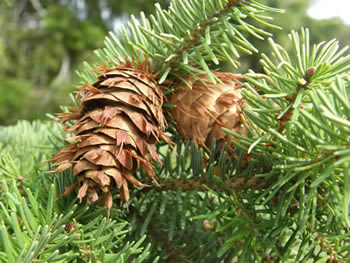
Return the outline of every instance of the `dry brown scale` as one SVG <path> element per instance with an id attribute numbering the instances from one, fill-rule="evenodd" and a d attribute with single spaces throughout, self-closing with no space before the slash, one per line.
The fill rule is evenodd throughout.
<path id="1" fill-rule="evenodd" d="M 156 75 L 149 74 L 147 62 L 140 63 L 137 67 L 132 62 L 127 62 L 123 65 L 110 68 L 104 66 L 94 72 L 98 74 L 98 80 L 91 85 L 87 84 L 79 88 L 78 97 L 82 108 L 70 108 L 70 112 L 59 114 L 58 117 L 62 122 L 65 130 L 77 135 L 65 141 L 72 143 L 59 151 L 53 158 L 55 168 L 54 172 L 61 172 L 73 166 L 73 175 L 77 177 L 76 183 L 66 189 L 65 195 L 79 187 L 78 196 L 80 203 L 86 195 L 86 203 L 96 202 L 100 198 L 99 203 L 107 206 L 109 214 L 112 203 L 112 197 L 111 192 L 112 188 L 117 187 L 121 197 L 121 202 L 129 202 L 129 190 L 128 183 L 138 186 L 146 187 L 151 186 L 142 183 L 133 176 L 140 165 L 153 180 L 155 175 L 152 165 L 154 161 L 161 163 L 158 155 L 152 145 L 156 143 L 161 139 L 170 144 L 170 140 L 164 133 L 166 122 L 162 112 L 163 96 L 161 87 L 157 84 Z M 70 127 L 65 126 L 67 121 L 73 121 L 74 125 Z M 99 198 L 102 193 L 103 197 Z"/>

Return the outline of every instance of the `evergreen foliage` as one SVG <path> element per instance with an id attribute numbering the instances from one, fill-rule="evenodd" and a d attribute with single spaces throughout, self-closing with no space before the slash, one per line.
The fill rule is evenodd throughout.
<path id="1" fill-rule="evenodd" d="M 30 123 L 25 120 L 15 125 L 1 129 L 1 136 L 0 169 L 1 173 L 0 216 L 1 223 L 0 230 L 0 262 L 78 262 L 103 260 L 101 262 L 128 262 L 133 258 L 138 257 L 137 262 L 141 262 L 149 256 L 150 244 L 140 247 L 146 237 L 144 236 L 129 242 L 125 240 L 128 230 L 129 223 L 122 218 L 124 211 L 119 211 L 113 220 L 105 220 L 105 209 L 93 207 L 77 207 L 76 200 L 73 196 L 66 198 L 59 197 L 64 191 L 65 184 L 74 180 L 68 173 L 65 178 L 55 175 L 50 176 L 46 173 L 49 165 L 43 165 L 52 155 L 57 138 L 61 132 L 60 127 L 56 124 L 47 124 L 37 121 Z"/>
<path id="2" fill-rule="evenodd" d="M 139 262 L 291 262 L 350 262 L 350 176 L 349 172 L 350 156 L 350 80 L 349 76 L 350 58 L 336 40 L 317 44 L 310 43 L 309 30 L 302 28 L 300 32 L 292 31 L 289 35 L 293 47 L 290 52 L 269 37 L 270 55 L 261 54 L 264 73 L 246 73 L 246 83 L 243 95 L 249 106 L 241 114 L 249 133 L 249 138 L 225 130 L 236 138 L 231 142 L 236 146 L 235 159 L 224 150 L 218 151 L 214 140 L 209 151 L 196 147 L 193 142 L 182 141 L 171 122 L 168 131 L 176 145 L 173 149 L 165 144 L 157 144 L 157 150 L 164 165 L 154 167 L 160 187 L 155 185 L 151 188 L 134 187 L 131 191 L 129 207 L 113 205 L 110 219 L 106 219 L 106 210 L 95 205 L 77 207 L 75 194 L 60 197 L 74 180 L 71 169 L 59 175 L 46 173 L 50 168 L 41 162 L 50 158 L 63 144 L 58 124 L 31 123 L 22 122 L 13 127 L 3 127 L 0 131 L 0 168 L 1 182 L 0 206 L 1 227 L 0 258 L 6 262 Z M 267 32 L 260 30 L 258 25 L 266 25 L 266 11 L 277 11 L 253 1 L 174 0 L 167 11 L 155 6 L 155 15 L 148 18 L 141 13 L 141 23 L 132 17 L 127 29 L 122 29 L 118 38 L 112 34 L 105 40 L 105 47 L 95 52 L 103 64 L 117 63 L 128 58 L 136 63 L 148 57 L 154 73 L 159 72 L 158 81 L 162 83 L 184 81 L 183 75 L 207 74 L 214 84 L 216 80 L 210 70 L 212 64 L 228 61 L 238 66 L 238 51 L 250 53 L 257 50 L 247 41 L 245 34 L 270 36 Z M 86 64 L 86 70 L 79 73 L 83 82 L 93 82 L 96 76 L 90 70 L 95 67 Z M 255 26 L 245 21 L 246 17 L 257 20 Z M 138 178 L 145 178 L 141 169 L 134 175 Z M 114 198 L 117 203 L 121 199 L 115 190 Z M 170 87 L 166 94 L 174 91 Z"/>
<path id="3" fill-rule="evenodd" d="M 96 51 L 101 63 L 113 62 L 117 59 L 124 63 L 126 59 L 130 60 L 143 61 L 147 56 L 152 60 L 154 72 L 160 72 L 159 82 L 163 83 L 168 77 L 168 73 L 177 79 L 181 79 L 184 74 L 206 74 L 215 83 L 215 77 L 210 71 L 208 63 L 218 64 L 224 61 L 229 62 L 236 68 L 239 64 L 238 59 L 241 51 L 250 54 L 258 51 L 247 40 L 244 34 L 250 34 L 260 39 L 271 34 L 251 24 L 246 23 L 245 19 L 250 18 L 265 26 L 279 28 L 267 22 L 271 17 L 261 14 L 267 11 L 272 12 L 282 12 L 282 10 L 267 7 L 255 1 L 195 1 L 186 1 L 178 0 L 172 1 L 167 11 L 162 9 L 159 4 L 155 4 L 155 15 L 150 15 L 148 19 L 142 12 L 140 22 L 132 15 L 127 28 L 121 27 L 119 39 L 112 33 L 105 39 L 105 47 Z M 87 72 L 82 75 L 83 80 L 91 82 L 95 79 Z"/>

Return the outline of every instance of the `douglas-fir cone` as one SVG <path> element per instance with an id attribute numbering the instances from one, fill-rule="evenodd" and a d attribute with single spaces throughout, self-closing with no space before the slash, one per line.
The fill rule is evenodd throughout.
<path id="1" fill-rule="evenodd" d="M 82 108 L 70 108 L 70 112 L 57 115 L 61 120 L 66 131 L 73 132 L 76 136 L 66 139 L 70 144 L 59 151 L 53 158 L 54 164 L 57 168 L 54 172 L 61 172 L 73 166 L 73 174 L 76 178 L 76 183 L 67 188 L 65 194 L 67 194 L 75 188 L 79 188 L 78 195 L 80 202 L 86 195 L 86 203 L 96 202 L 102 193 L 99 203 L 107 206 L 109 215 L 112 204 L 112 196 L 111 191 L 114 187 L 118 188 L 122 202 L 129 202 L 129 189 L 128 182 L 137 186 L 148 187 L 133 176 L 140 165 L 153 180 L 155 176 L 152 166 L 153 161 L 161 162 L 152 144 L 156 143 L 161 139 L 170 144 L 170 139 L 163 133 L 166 123 L 162 112 L 163 96 L 161 88 L 157 83 L 154 75 L 148 73 L 148 67 L 146 61 L 135 67 L 132 62 L 127 62 L 123 65 L 112 68 L 102 67 L 94 72 L 98 74 L 98 80 L 91 85 L 87 84 L 79 88 L 78 97 Z M 74 125 L 69 127 L 65 124 L 69 121 L 73 121 Z"/>
<path id="2" fill-rule="evenodd" d="M 216 72 L 212 72 L 221 82 L 213 84 L 206 75 L 197 76 L 201 79 L 201 81 L 192 76 L 185 77 L 186 81 L 190 83 L 193 89 L 190 89 L 182 82 L 174 86 L 175 90 L 179 90 L 170 97 L 169 103 L 177 105 L 170 110 L 170 114 L 177 123 L 176 127 L 181 136 L 186 140 L 193 139 L 196 144 L 209 150 L 212 140 L 216 140 L 218 149 L 222 149 L 224 143 L 227 143 L 227 149 L 229 152 L 233 150 L 231 144 L 232 137 L 223 131 L 221 128 L 226 128 L 247 137 L 247 131 L 241 120 L 242 107 L 247 106 L 241 94 L 243 83 L 239 80 L 244 78 L 244 76 L 230 73 Z"/>

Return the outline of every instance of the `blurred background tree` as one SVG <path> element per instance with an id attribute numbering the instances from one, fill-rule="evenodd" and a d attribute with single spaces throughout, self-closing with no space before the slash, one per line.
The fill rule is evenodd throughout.
<path id="1" fill-rule="evenodd" d="M 94 62 L 95 57 L 92 50 L 102 46 L 104 37 L 109 30 L 115 31 L 119 24 L 127 22 L 130 14 L 138 14 L 141 10 L 148 14 L 153 12 L 153 4 L 158 1 L 164 9 L 169 4 L 169 0 L 129 0 L 125 1 L 109 0 L 96 1 L 80 0 L 69 1 L 65 0 L 9 0 L 0 2 L 0 73 L 0 125 L 5 125 L 13 123 L 19 119 L 43 119 L 47 112 L 53 113 L 59 111 L 59 105 L 68 104 L 69 98 L 68 93 L 75 91 L 73 85 L 78 83 L 75 73 L 83 61 Z M 323 20 L 315 20 L 307 15 L 307 11 L 312 2 L 311 0 L 267 0 L 262 2 L 272 6 L 285 9 L 288 14 L 277 17 L 275 23 L 283 27 L 285 32 L 305 26 L 311 28 L 312 36 L 311 42 L 318 42 L 335 37 L 344 45 L 350 44 L 348 36 L 350 32 L 350 27 L 346 25 L 338 18 Z M 243 73 L 250 68 L 260 72 L 257 56 L 245 56 L 242 60 L 242 66 L 239 70 Z M 275 29 L 274 34 L 277 42 L 285 46 L 289 44 L 288 36 Z M 262 52 L 267 48 L 266 42 L 252 38 L 248 39 Z"/>
<path id="2" fill-rule="evenodd" d="M 45 113 L 58 111 L 59 105 L 70 103 L 68 94 L 74 90 L 73 84 L 78 84 L 76 78 L 75 71 L 83 61 L 93 62 L 94 57 L 92 51 L 102 45 L 104 37 L 109 30 L 113 30 L 115 25 L 122 21 L 126 14 L 138 13 L 142 10 L 148 13 L 152 11 L 154 1 L 131 0 L 125 1 L 115 1 L 111 0 L 99 1 L 78 0 L 72 1 L 62 0 L 58 1 L 46 0 L 12 0 L 7 1 L 0 1 L 0 25 L 1 29 L 0 36 L 0 124 L 4 125 L 13 123 L 19 119 L 36 119 L 45 117 Z M 161 3 L 164 7 L 168 4 L 167 0 L 162 0 Z"/>

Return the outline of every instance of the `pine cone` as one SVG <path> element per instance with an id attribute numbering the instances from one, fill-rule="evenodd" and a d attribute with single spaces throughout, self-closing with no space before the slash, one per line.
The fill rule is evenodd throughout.
<path id="1" fill-rule="evenodd" d="M 67 194 L 75 188 L 79 188 L 78 195 L 80 202 L 87 195 L 87 204 L 99 200 L 99 193 L 105 195 L 99 202 L 108 207 L 108 216 L 112 203 L 111 190 L 115 185 L 118 189 L 121 197 L 121 202 L 129 202 L 129 192 L 128 181 L 136 186 L 149 187 L 136 179 L 133 175 L 140 165 L 153 180 L 155 176 L 152 166 L 153 160 L 161 162 L 155 150 L 152 145 L 162 139 L 170 144 L 169 138 L 163 133 L 166 123 L 162 112 L 163 96 L 161 88 L 157 83 L 154 75 L 148 73 L 146 61 L 136 68 L 131 62 L 125 62 L 127 64 L 110 69 L 105 66 L 94 72 L 98 74 L 98 81 L 91 85 L 87 84 L 79 88 L 78 96 L 83 108 L 70 108 L 70 113 L 64 113 L 57 115 L 61 120 L 66 131 L 76 133 L 74 137 L 67 139 L 71 144 L 60 150 L 53 158 L 54 164 L 58 168 L 53 172 L 61 172 L 73 166 L 73 175 L 77 177 L 75 184 L 67 188 L 65 194 Z M 74 120 L 74 126 L 66 127 L 66 122 Z"/>
<path id="2" fill-rule="evenodd" d="M 197 146 L 201 146 L 209 150 L 211 143 L 214 138 L 217 142 L 219 149 L 223 147 L 224 143 L 227 142 L 228 150 L 232 150 L 231 145 L 232 136 L 230 136 L 221 129 L 223 127 L 247 137 L 247 131 L 241 121 L 240 115 L 242 112 L 242 107 L 245 103 L 240 91 L 243 85 L 240 81 L 245 76 L 229 73 L 213 72 L 222 83 L 213 84 L 206 75 L 199 75 L 201 81 L 192 76 L 185 77 L 185 80 L 191 84 L 192 89 L 190 89 L 181 82 L 177 84 L 174 88 L 179 91 L 170 96 L 169 103 L 177 105 L 170 110 L 170 114 L 177 123 L 177 129 L 181 136 L 186 140 L 193 140 Z"/>

